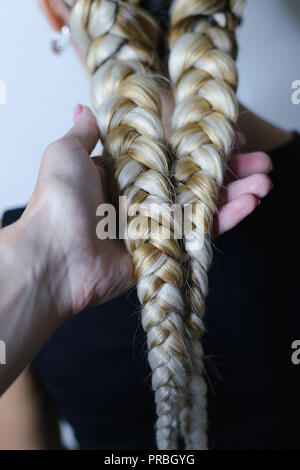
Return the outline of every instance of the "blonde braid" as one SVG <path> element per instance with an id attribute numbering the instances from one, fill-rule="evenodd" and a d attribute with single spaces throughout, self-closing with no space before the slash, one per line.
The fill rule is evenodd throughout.
<path id="1" fill-rule="evenodd" d="M 158 38 L 158 28 L 153 18 L 132 2 L 101 0 L 66 0 L 73 9 L 71 19 L 72 34 L 78 44 L 87 50 L 87 67 L 92 79 L 92 97 L 105 150 L 113 158 L 115 165 L 115 178 L 119 194 L 127 197 L 127 212 L 130 216 L 126 241 L 127 248 L 133 257 L 138 296 L 143 306 L 142 323 L 147 335 L 149 353 L 148 357 L 153 374 L 152 379 L 158 417 L 157 424 L 157 443 L 159 449 L 176 449 L 179 424 L 179 414 L 186 397 L 186 389 L 191 371 L 188 337 L 184 321 L 184 304 L 181 292 L 183 281 L 181 265 L 181 251 L 178 243 L 174 238 L 166 239 L 153 228 L 151 222 L 153 204 L 169 207 L 172 202 L 172 193 L 168 177 L 169 167 L 168 155 L 163 140 L 163 130 L 161 120 L 161 105 L 158 87 L 151 75 L 153 70 L 158 70 L 159 64 L 155 49 Z M 147 239 L 137 236 L 137 218 L 134 208 L 139 203 L 147 213 Z"/>
<path id="2" fill-rule="evenodd" d="M 174 169 L 178 203 L 182 205 L 202 204 L 203 220 L 199 225 L 197 219 L 191 220 L 191 232 L 185 236 L 184 244 L 188 257 L 188 287 L 187 298 L 189 313 L 187 317 L 188 330 L 195 341 L 192 352 L 195 374 L 190 384 L 192 402 L 187 402 L 181 416 L 182 431 L 191 449 L 207 449 L 206 428 L 206 385 L 203 375 L 203 353 L 200 341 L 204 330 L 203 319 L 206 298 L 208 291 L 208 273 L 212 260 L 212 250 L 210 242 L 214 216 L 217 210 L 219 189 L 223 182 L 224 169 L 231 153 L 238 113 L 238 103 L 235 95 L 238 79 L 235 62 L 236 48 L 234 30 L 239 22 L 238 18 L 244 6 L 244 0 L 188 0 L 173 0 L 170 15 L 171 19 L 169 71 L 174 90 L 175 110 L 172 123 L 173 131 L 171 143 L 177 158 Z M 195 234 L 199 236 L 204 230 L 204 243 L 202 248 L 194 250 L 188 240 Z"/>

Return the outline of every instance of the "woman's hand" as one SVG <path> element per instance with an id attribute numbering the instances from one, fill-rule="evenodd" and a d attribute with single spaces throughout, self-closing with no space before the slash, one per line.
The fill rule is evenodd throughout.
<path id="1" fill-rule="evenodd" d="M 214 236 L 217 237 L 230 230 L 240 223 L 244 219 L 253 212 L 260 203 L 261 199 L 265 197 L 273 187 L 273 183 L 268 175 L 272 169 L 272 163 L 270 158 L 265 152 L 252 152 L 254 153 L 239 154 L 233 155 L 228 172 L 228 183 L 221 193 L 219 212 L 215 220 L 214 232 Z"/>
<path id="2" fill-rule="evenodd" d="M 48 249 L 41 256 L 49 255 L 45 261 L 49 267 L 47 280 L 51 295 L 56 299 L 56 309 L 59 315 L 74 314 L 89 306 L 107 302 L 127 291 L 133 286 L 133 272 L 131 259 L 124 247 L 121 240 L 99 240 L 96 233 L 97 222 L 96 211 L 99 205 L 108 202 L 108 174 L 104 167 L 96 164 L 100 159 L 91 159 L 90 155 L 98 141 L 99 135 L 96 119 L 88 108 L 79 107 L 80 113 L 73 128 L 65 136 L 49 146 L 44 154 L 36 187 L 31 200 L 24 214 L 22 221 L 43 243 Z"/>

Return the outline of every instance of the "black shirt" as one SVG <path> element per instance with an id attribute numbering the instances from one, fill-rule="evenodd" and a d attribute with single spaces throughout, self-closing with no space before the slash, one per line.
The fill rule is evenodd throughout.
<path id="1" fill-rule="evenodd" d="M 215 241 L 215 259 L 210 275 L 210 293 L 207 301 L 205 346 L 207 379 L 209 384 L 209 446 L 216 449 L 300 449 L 300 367 L 292 364 L 292 342 L 300 338 L 300 311 L 298 303 L 299 273 L 299 259 L 297 226 L 300 143 L 300 136 L 296 135 L 294 141 L 272 153 L 274 188 L 254 213 L 233 230 Z M 146 338 L 140 324 L 140 308 L 135 290 L 105 305 L 85 311 L 69 321 L 52 337 L 33 362 L 33 367 L 62 416 L 71 424 L 82 449 L 155 449 L 155 407 L 147 359 Z M 4 226 L 20 218 L 22 210 L 7 211 L 4 217 Z"/>

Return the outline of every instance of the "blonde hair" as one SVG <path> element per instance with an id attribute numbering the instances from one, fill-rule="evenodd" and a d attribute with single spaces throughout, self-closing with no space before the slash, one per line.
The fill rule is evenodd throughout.
<path id="1" fill-rule="evenodd" d="M 127 206 L 123 208 L 130 216 L 125 244 L 133 258 L 138 296 L 142 306 L 142 323 L 146 332 L 157 414 L 157 444 L 160 451 L 177 449 L 180 423 L 187 449 L 206 448 L 206 386 L 203 377 L 203 355 L 199 339 L 203 331 L 203 315 L 208 286 L 207 273 L 211 260 L 210 237 L 213 217 L 217 209 L 218 186 L 223 182 L 224 165 L 231 151 L 237 114 L 235 91 L 237 83 L 236 69 L 232 57 L 235 53 L 234 29 L 242 0 L 223 1 L 211 0 L 174 0 L 171 8 L 170 57 L 169 66 L 176 106 L 173 118 L 173 131 L 171 142 L 176 158 L 174 177 L 178 201 L 182 206 L 201 202 L 205 204 L 205 247 L 197 252 L 192 252 L 184 239 L 184 249 L 188 256 L 188 276 L 185 280 L 182 248 L 172 235 L 168 240 L 151 228 L 152 205 L 171 206 L 175 193 L 170 178 L 171 164 L 162 126 L 160 93 L 155 76 L 160 70 L 160 61 L 157 54 L 159 28 L 153 17 L 139 6 L 140 0 L 64 0 L 72 8 L 71 27 L 73 38 L 86 52 L 86 63 L 92 84 L 92 98 L 105 151 L 113 160 L 116 189 L 119 195 L 127 196 Z M 139 203 L 147 213 L 149 229 L 146 238 L 137 235 L 137 216 L 133 208 Z M 189 287 L 187 293 L 183 293 L 185 281 Z"/>
<path id="2" fill-rule="evenodd" d="M 169 72 L 174 92 L 175 110 L 173 115 L 171 143 L 176 157 L 174 168 L 174 176 L 177 192 L 177 200 L 182 205 L 195 205 L 200 202 L 203 209 L 203 219 L 198 222 L 195 216 L 190 226 L 193 234 L 201 234 L 204 228 L 204 245 L 200 250 L 190 249 L 190 240 L 192 233 L 185 233 L 184 246 L 188 257 L 187 268 L 187 301 L 188 313 L 186 321 L 189 332 L 193 339 L 192 357 L 194 369 L 194 374 L 189 384 L 191 400 L 182 412 L 182 431 L 190 449 L 207 449 L 206 429 L 207 423 L 206 398 L 206 383 L 203 377 L 203 353 L 200 341 L 204 331 L 203 319 L 205 308 L 205 301 L 208 291 L 208 272 L 212 259 L 212 250 L 210 242 L 214 217 L 217 211 L 219 189 L 223 182 L 224 169 L 231 153 L 235 134 L 235 125 L 238 115 L 238 105 L 235 93 L 237 87 L 238 77 L 234 59 L 237 51 L 234 33 L 234 28 L 239 22 L 239 17 L 245 4 L 245 0 L 188 0 L 173 0 L 170 14 L 171 28 L 169 39 L 170 50 L 169 65 Z"/>

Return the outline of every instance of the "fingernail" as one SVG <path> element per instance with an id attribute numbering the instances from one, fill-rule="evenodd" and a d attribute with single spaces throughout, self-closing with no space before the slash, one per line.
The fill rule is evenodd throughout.
<path id="1" fill-rule="evenodd" d="M 74 111 L 73 118 L 73 122 L 75 123 L 78 117 L 82 112 L 83 110 L 83 106 L 79 104 L 78 104 L 75 109 Z"/>

